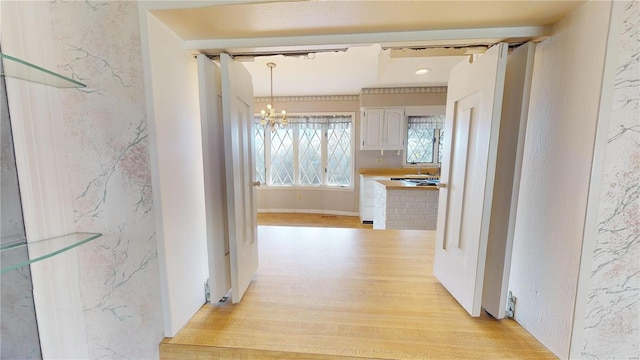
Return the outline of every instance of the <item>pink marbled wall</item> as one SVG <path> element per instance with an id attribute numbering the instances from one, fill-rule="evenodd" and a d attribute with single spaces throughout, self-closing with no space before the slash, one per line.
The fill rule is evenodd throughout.
<path id="1" fill-rule="evenodd" d="M 619 16 L 614 12 L 613 22 L 622 22 L 622 29 L 618 41 L 619 45 L 610 121 L 608 132 L 602 185 L 600 191 L 599 210 L 596 241 L 592 259 L 591 274 L 584 326 L 584 340 L 581 354 L 584 359 L 616 358 L 621 359 L 638 358 L 640 353 L 640 104 L 640 1 L 628 1 L 614 5 L 624 7 Z"/>
<path id="2" fill-rule="evenodd" d="M 149 359 L 158 358 L 158 345 L 162 338 L 162 318 L 153 210 L 149 151 L 137 2 L 67 2 L 57 1 L 43 4 L 51 7 L 52 29 L 58 51 L 59 71 L 87 84 L 87 88 L 64 92 L 61 97 L 63 103 L 67 153 L 75 219 L 77 231 L 102 232 L 103 237 L 80 248 L 78 254 L 81 271 L 81 292 L 90 358 L 116 358 Z"/>

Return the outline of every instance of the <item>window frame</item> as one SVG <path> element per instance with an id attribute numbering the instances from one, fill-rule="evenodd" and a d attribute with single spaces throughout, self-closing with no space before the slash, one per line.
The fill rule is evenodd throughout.
<path id="1" fill-rule="evenodd" d="M 409 116 L 428 116 L 439 115 L 446 116 L 446 105 L 435 105 L 431 106 L 405 107 L 405 142 L 403 158 L 403 167 L 411 168 L 426 167 L 435 167 L 439 168 L 442 164 L 438 162 L 439 154 L 439 149 L 440 131 L 436 131 L 434 136 L 435 138 L 433 146 L 433 161 L 429 162 L 411 163 L 407 162 L 408 146 L 409 146 L 408 135 L 409 129 L 408 122 Z"/>
<path id="2" fill-rule="evenodd" d="M 352 191 L 355 187 L 355 131 L 356 123 L 355 112 L 296 112 L 294 113 L 287 113 L 287 117 L 306 116 L 348 116 L 351 118 L 350 137 L 349 145 L 350 149 L 350 166 L 349 170 L 350 178 L 350 185 L 346 186 L 327 185 L 328 176 L 326 171 L 322 171 L 322 179 L 321 184 L 316 185 L 308 184 L 300 184 L 299 149 L 299 128 L 292 129 L 293 133 L 292 138 L 298 140 L 293 142 L 293 184 L 271 184 L 271 136 L 266 136 L 267 129 L 265 129 L 264 143 L 265 167 L 265 183 L 261 183 L 261 187 L 279 189 L 303 189 L 307 190 L 311 189 L 320 190 L 324 189 L 339 190 L 348 190 Z M 323 170 L 327 168 L 328 162 L 328 130 L 323 128 L 321 136 L 321 158 Z M 256 113 L 253 118 L 260 117 L 260 113 Z M 252 139 L 255 141 L 255 132 Z M 261 126 L 259 123 L 254 126 Z"/>

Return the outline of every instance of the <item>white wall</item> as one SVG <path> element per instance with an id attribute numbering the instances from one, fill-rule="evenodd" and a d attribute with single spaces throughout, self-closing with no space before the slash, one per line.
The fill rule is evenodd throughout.
<path id="1" fill-rule="evenodd" d="M 607 32 L 611 3 L 597 1 L 585 4 L 554 26 L 551 38 L 538 44 L 536 51 L 526 137 L 523 156 L 520 190 L 515 230 L 509 288 L 518 299 L 514 316 L 522 326 L 558 356 L 564 358 L 568 355 L 584 225 L 601 86 Z"/>
<path id="2" fill-rule="evenodd" d="M 140 14 L 148 111 L 150 119 L 151 164 L 157 225 L 158 253 L 160 260 L 161 294 L 165 324 L 165 336 L 173 336 L 205 302 L 204 286 L 208 273 L 203 176 L 200 117 L 198 98 L 197 64 L 195 58 L 184 51 L 182 40 L 163 24 L 145 10 L 141 3 Z"/>
<path id="3" fill-rule="evenodd" d="M 352 189 L 333 189 L 319 188 L 317 189 L 307 188 L 263 187 L 258 190 L 258 212 L 278 212 L 311 213 L 356 216 L 358 213 L 356 199 L 356 192 Z"/>

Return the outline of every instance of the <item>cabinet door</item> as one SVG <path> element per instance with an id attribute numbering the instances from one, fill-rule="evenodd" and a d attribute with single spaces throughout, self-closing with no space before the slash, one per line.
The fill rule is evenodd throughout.
<path id="1" fill-rule="evenodd" d="M 406 128 L 405 122 L 404 109 L 385 109 L 385 113 L 383 139 L 383 149 L 388 150 L 400 150 L 404 149 L 405 128 Z"/>
<path id="2" fill-rule="evenodd" d="M 361 143 L 360 150 L 378 150 L 382 149 L 382 135 L 384 116 L 384 109 L 367 109 L 363 114 L 361 121 Z"/>
<path id="3" fill-rule="evenodd" d="M 363 177 L 363 181 L 361 183 L 362 188 L 360 198 L 360 217 L 361 221 L 373 221 L 374 201 L 373 192 L 373 188 L 375 181 L 372 177 Z"/>

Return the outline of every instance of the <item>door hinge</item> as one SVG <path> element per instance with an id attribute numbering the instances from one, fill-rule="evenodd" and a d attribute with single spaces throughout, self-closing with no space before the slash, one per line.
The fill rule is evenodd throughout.
<path id="1" fill-rule="evenodd" d="M 508 318 L 512 319 L 514 318 L 515 310 L 515 306 L 517 298 L 513 295 L 511 291 L 509 291 L 508 295 L 506 311 L 505 312 L 505 316 Z"/>
<path id="2" fill-rule="evenodd" d="M 210 302 L 210 295 L 211 297 L 210 291 L 209 280 L 208 278 L 204 285 L 205 297 L 206 304 Z"/>

